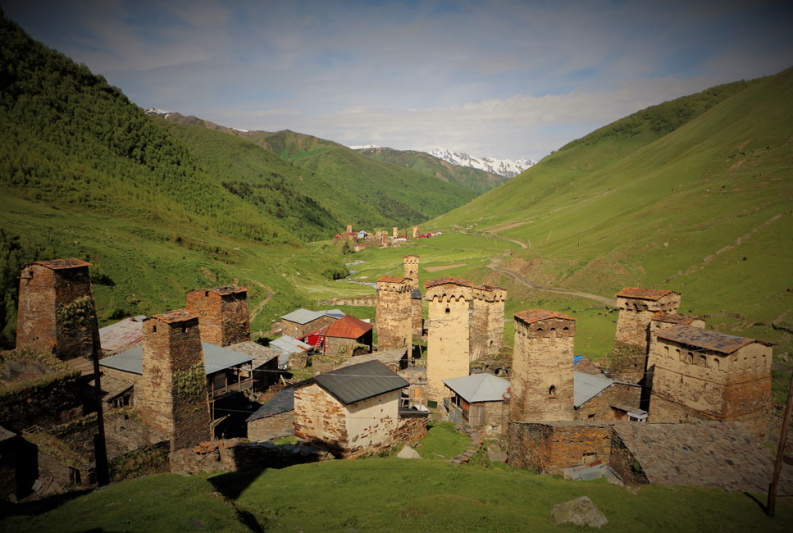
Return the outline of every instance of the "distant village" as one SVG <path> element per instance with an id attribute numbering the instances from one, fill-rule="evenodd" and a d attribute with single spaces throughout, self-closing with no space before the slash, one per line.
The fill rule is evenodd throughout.
<path id="1" fill-rule="evenodd" d="M 216 472 L 376 455 L 403 443 L 406 448 L 426 435 L 429 419 L 455 422 L 477 442 L 494 441 L 494 460 L 572 479 L 606 478 L 630 486 L 650 483 L 715 486 L 731 491 L 765 493 L 772 474 L 774 460 L 764 444 L 778 435 L 780 425 L 771 405 L 771 343 L 709 331 L 701 318 L 677 314 L 683 296 L 675 291 L 627 287 L 615 295 L 619 310 L 614 348 L 600 366 L 575 353 L 576 318 L 554 310 L 529 309 L 513 315 L 515 334 L 511 356 L 504 353 L 506 289 L 447 276 L 419 285 L 420 256 L 404 255 L 402 276 L 382 276 L 368 305 L 377 306 L 374 324 L 336 309 L 296 309 L 274 322 L 268 345 L 251 340 L 246 288 L 233 285 L 198 289 L 186 293 L 184 308 L 129 318 L 100 329 L 97 324 L 88 262 L 77 259 L 36 260 L 20 272 L 17 347 L 0 361 L 0 459 L 2 498 L 13 503 L 155 472 Z M 398 230 L 360 235 L 350 227 L 336 238 L 381 246 L 401 237 Z M 793 480 L 784 478 L 779 493 L 793 495 Z M 411 238 L 426 237 L 415 226 Z M 465 463 L 470 453 L 454 459 Z"/>

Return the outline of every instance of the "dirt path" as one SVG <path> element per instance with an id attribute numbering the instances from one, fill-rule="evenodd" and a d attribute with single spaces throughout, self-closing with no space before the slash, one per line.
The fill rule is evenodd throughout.
<path id="1" fill-rule="evenodd" d="M 572 295 L 596 301 L 610 307 L 616 307 L 616 299 L 605 297 L 589 293 L 560 288 L 548 287 L 544 287 L 528 279 L 519 272 L 503 267 L 503 260 L 513 254 L 509 250 L 503 254 L 492 259 L 488 266 L 492 270 L 506 274 L 510 276 L 517 281 L 532 289 L 550 292 Z M 508 241 L 516 244 L 523 249 L 527 248 L 527 244 L 512 238 L 504 237 L 500 235 L 492 233 L 487 233 L 488 237 L 496 238 L 504 241 Z"/>
<path id="2" fill-rule="evenodd" d="M 250 314 L 249 319 L 252 322 L 265 306 L 273 296 L 274 292 L 271 288 L 252 278 L 248 278 L 249 280 L 257 285 L 266 291 L 267 293 L 266 297 L 258 304 L 256 306 Z"/>

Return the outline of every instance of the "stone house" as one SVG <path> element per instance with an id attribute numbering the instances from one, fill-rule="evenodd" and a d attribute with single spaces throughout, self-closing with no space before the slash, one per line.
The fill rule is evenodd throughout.
<path id="1" fill-rule="evenodd" d="M 298 439 L 327 449 L 338 457 L 349 458 L 375 454 L 387 449 L 403 439 L 419 438 L 426 429 L 426 417 L 400 416 L 400 396 L 409 383 L 378 361 L 369 361 L 320 374 L 297 385 L 294 394 L 295 435 Z"/>
<path id="2" fill-rule="evenodd" d="M 647 412 L 640 408 L 642 389 L 640 385 L 616 381 L 602 374 L 593 374 L 574 371 L 574 407 L 575 411 L 574 416 L 576 420 L 595 420 L 646 421 L 648 416 Z"/>
<path id="3" fill-rule="evenodd" d="M 249 440 L 258 442 L 267 441 L 286 436 L 294 432 L 294 389 L 290 387 L 278 392 L 268 401 L 246 419 L 247 429 L 247 436 Z"/>
<path id="4" fill-rule="evenodd" d="M 273 324 L 273 333 L 276 335 L 287 335 L 295 338 L 300 339 L 313 332 L 323 328 L 331 324 L 344 316 L 343 312 L 337 309 L 318 311 L 313 311 L 302 308 L 282 316 L 280 321 Z"/>
<path id="5" fill-rule="evenodd" d="M 768 434 L 767 417 L 771 402 L 771 378 L 772 344 L 763 341 L 728 335 L 682 324 L 655 332 L 656 341 L 652 343 L 647 370 L 653 375 L 649 409 L 651 422 L 687 422 L 705 419 L 709 420 L 742 422 L 754 433 L 761 437 Z"/>
<path id="6" fill-rule="evenodd" d="M 308 361 L 308 353 L 312 351 L 314 347 L 309 344 L 288 335 L 284 335 L 271 341 L 269 345 L 270 348 L 279 352 L 279 356 L 278 369 L 295 369 L 306 368 Z"/>
<path id="7" fill-rule="evenodd" d="M 100 342 L 91 283 L 88 268 L 92 264 L 75 258 L 33 262 L 23 267 L 20 277 L 16 338 L 16 349 L 29 348 L 55 355 L 62 360 L 99 355 Z"/>
<path id="8" fill-rule="evenodd" d="M 511 407 L 510 420 L 541 421 L 574 420 L 574 351 L 575 319 L 561 313 L 540 309 L 532 309 L 515 314 L 515 338 L 513 359 Z"/>
<path id="9" fill-rule="evenodd" d="M 473 285 L 468 281 L 453 277 L 445 277 L 425 283 L 426 297 L 429 303 L 428 315 L 427 362 L 427 395 L 429 399 L 438 402 L 442 401 L 447 389 L 442 381 L 452 378 L 467 376 L 470 371 L 470 344 L 469 311 Z"/>
<path id="10" fill-rule="evenodd" d="M 506 433 L 508 424 L 509 410 L 508 404 L 510 383 L 508 380 L 485 373 L 444 380 L 444 384 L 452 393 L 449 398 L 445 399 L 449 419 L 454 422 L 464 422 L 472 428 L 481 430 L 485 436 L 500 436 Z"/>
<path id="11" fill-rule="evenodd" d="M 199 289 L 188 292 L 186 296 L 186 309 L 199 316 L 201 324 L 200 332 L 202 341 L 219 346 L 226 346 L 250 340 L 250 326 L 247 302 L 247 289 L 235 286 L 224 286 L 205 289 Z"/>

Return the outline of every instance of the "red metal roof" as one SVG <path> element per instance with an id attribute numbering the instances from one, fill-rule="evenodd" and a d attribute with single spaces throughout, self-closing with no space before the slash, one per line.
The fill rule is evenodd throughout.
<path id="1" fill-rule="evenodd" d="M 378 279 L 378 283 L 382 282 L 385 283 L 402 283 L 408 280 L 409 280 L 409 278 L 397 276 L 382 276 L 382 277 Z"/>
<path id="2" fill-rule="evenodd" d="M 567 315 L 558 312 L 541 309 L 531 309 L 533 310 L 528 310 L 514 314 L 514 316 L 526 323 L 533 323 L 541 320 L 552 319 L 561 319 L 575 321 L 576 319 Z"/>
<path id="3" fill-rule="evenodd" d="M 673 324 L 683 324 L 690 325 L 693 321 L 697 320 L 701 320 L 701 318 L 693 316 L 689 316 L 680 314 L 672 313 L 667 313 L 662 311 L 654 314 L 651 319 L 656 321 Z"/>
<path id="4" fill-rule="evenodd" d="M 49 268 L 53 270 L 92 266 L 91 263 L 74 258 L 69 258 L 65 259 L 59 259 L 44 261 L 36 261 L 33 263 Z"/>
<path id="5" fill-rule="evenodd" d="M 326 336 L 330 337 L 356 339 L 373 329 L 373 325 L 350 315 L 345 316 L 320 331 Z"/>
<path id="6" fill-rule="evenodd" d="M 164 313 L 156 315 L 152 318 L 156 318 L 166 323 L 174 323 L 186 321 L 199 318 L 198 315 L 192 313 L 184 309 L 177 309 Z"/>
<path id="7" fill-rule="evenodd" d="M 753 343 L 759 343 L 768 346 L 772 346 L 773 344 L 758 340 L 728 335 L 712 331 L 683 324 L 679 324 L 656 333 L 657 338 L 668 340 L 689 346 L 727 354 L 731 354 L 743 347 Z"/>
<path id="8" fill-rule="evenodd" d="M 441 285 L 448 284 L 452 284 L 467 287 L 473 287 L 473 284 L 469 281 L 460 278 L 454 277 L 445 277 L 431 280 L 425 283 L 425 288 L 429 288 Z"/>
<path id="9" fill-rule="evenodd" d="M 662 290 L 646 289 L 634 287 L 626 287 L 616 294 L 617 297 L 630 298 L 648 300 L 657 300 L 667 295 L 676 292 L 669 290 Z"/>

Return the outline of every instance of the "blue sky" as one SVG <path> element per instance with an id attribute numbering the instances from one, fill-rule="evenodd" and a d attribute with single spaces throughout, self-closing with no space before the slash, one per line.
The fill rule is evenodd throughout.
<path id="1" fill-rule="evenodd" d="M 379 1 L 90 0 L 76 1 L 0 0 L 5 15 L 21 25 L 31 36 L 105 76 L 138 105 L 179 112 L 240 129 L 273 131 L 289 129 L 350 145 L 376 144 L 401 149 L 429 150 L 438 147 L 498 158 L 541 158 L 566 143 L 639 109 L 727 82 L 773 74 L 793 66 L 793 1 L 598 1 Z"/>

